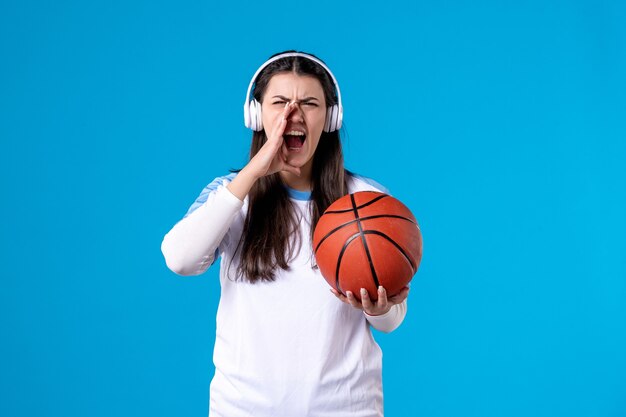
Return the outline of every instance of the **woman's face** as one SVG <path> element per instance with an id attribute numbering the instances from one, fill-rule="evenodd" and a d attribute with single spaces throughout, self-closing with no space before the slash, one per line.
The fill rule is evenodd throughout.
<path id="1" fill-rule="evenodd" d="M 283 136 L 283 151 L 290 165 L 303 168 L 303 172 L 310 173 L 313 156 L 318 145 L 324 126 L 326 114 L 326 105 L 322 86 L 318 79 L 312 76 L 303 76 L 290 72 L 273 75 L 269 82 L 262 101 L 262 121 L 266 134 L 272 131 L 274 125 L 278 123 L 287 103 L 292 102 L 298 103 L 288 117 L 286 126 Z"/>

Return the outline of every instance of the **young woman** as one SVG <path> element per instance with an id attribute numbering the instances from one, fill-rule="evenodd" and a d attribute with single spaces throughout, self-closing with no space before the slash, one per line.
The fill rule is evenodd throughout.
<path id="1" fill-rule="evenodd" d="M 339 88 L 330 70 L 313 55 L 290 51 L 272 56 L 257 72 L 251 81 L 245 106 L 246 125 L 254 129 L 249 162 L 240 171 L 216 179 L 205 188 L 184 217 L 164 237 L 162 249 L 168 268 L 180 275 L 202 274 L 218 257 L 222 257 L 220 273 L 221 293 L 217 316 L 214 356 L 215 374 L 210 387 L 210 416 L 369 416 L 383 416 L 382 377 L 382 354 L 371 333 L 370 326 L 388 333 L 401 323 L 406 313 L 407 288 L 394 297 L 388 297 L 381 286 L 374 303 L 366 292 L 361 293 L 362 303 L 350 292 L 344 295 L 330 289 L 317 268 L 312 251 L 312 232 L 323 211 L 338 198 L 349 193 L 367 190 L 387 192 L 381 185 L 345 170 L 339 134 L 342 112 Z M 254 82 L 253 101 L 247 101 Z"/>

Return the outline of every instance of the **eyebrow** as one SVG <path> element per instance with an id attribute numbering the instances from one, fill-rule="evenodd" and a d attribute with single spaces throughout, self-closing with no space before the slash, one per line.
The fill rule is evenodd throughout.
<path id="1" fill-rule="evenodd" d="M 307 97 L 297 101 L 302 102 L 304 102 L 314 100 L 321 101 L 315 97 L 310 97 L 312 96 L 308 97 Z M 292 100 L 288 98 L 280 95 L 275 95 L 277 96 L 273 96 L 273 98 L 279 98 L 286 101 L 290 101 Z"/>

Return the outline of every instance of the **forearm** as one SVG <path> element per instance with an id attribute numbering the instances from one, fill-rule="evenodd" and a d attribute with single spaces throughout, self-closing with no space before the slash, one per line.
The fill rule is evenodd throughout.
<path id="1" fill-rule="evenodd" d="M 248 170 L 246 165 L 237 175 L 227 186 L 231 193 L 240 200 L 243 201 L 250 191 L 252 187 L 258 178 Z"/>

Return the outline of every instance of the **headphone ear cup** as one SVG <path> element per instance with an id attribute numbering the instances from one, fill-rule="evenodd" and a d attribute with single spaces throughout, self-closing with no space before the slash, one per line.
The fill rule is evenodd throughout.
<path id="1" fill-rule="evenodd" d="M 245 104 L 244 102 L 244 124 L 246 128 L 250 128 L 251 127 L 250 116 L 250 102 L 246 102 Z"/>
<path id="2" fill-rule="evenodd" d="M 260 131 L 262 128 L 262 122 L 260 113 L 261 111 L 260 105 L 257 100 L 250 101 L 249 112 L 250 128 L 255 131 Z"/>
<path id="3" fill-rule="evenodd" d="M 336 130 L 339 130 L 342 126 L 343 112 L 343 108 L 338 105 L 337 106 L 338 110 L 337 111 L 337 119 Z"/>
<path id="4" fill-rule="evenodd" d="M 329 132 L 333 132 L 333 131 L 337 130 L 337 105 L 333 105 L 329 110 L 330 114 L 329 121 Z"/>
<path id="5" fill-rule="evenodd" d="M 328 107 L 327 109 L 324 127 L 323 129 L 325 133 L 330 131 L 330 118 L 332 114 L 332 107 Z"/>
<path id="6" fill-rule="evenodd" d="M 256 110 L 257 122 L 256 127 L 257 125 L 257 131 L 261 131 L 263 129 L 262 114 L 262 108 L 261 104 L 257 101 L 255 99 L 256 106 Z"/>
<path id="7" fill-rule="evenodd" d="M 252 129 L 252 130 L 256 130 L 256 108 L 254 100 L 251 100 L 249 104 L 249 120 L 250 126 L 248 127 Z"/>

